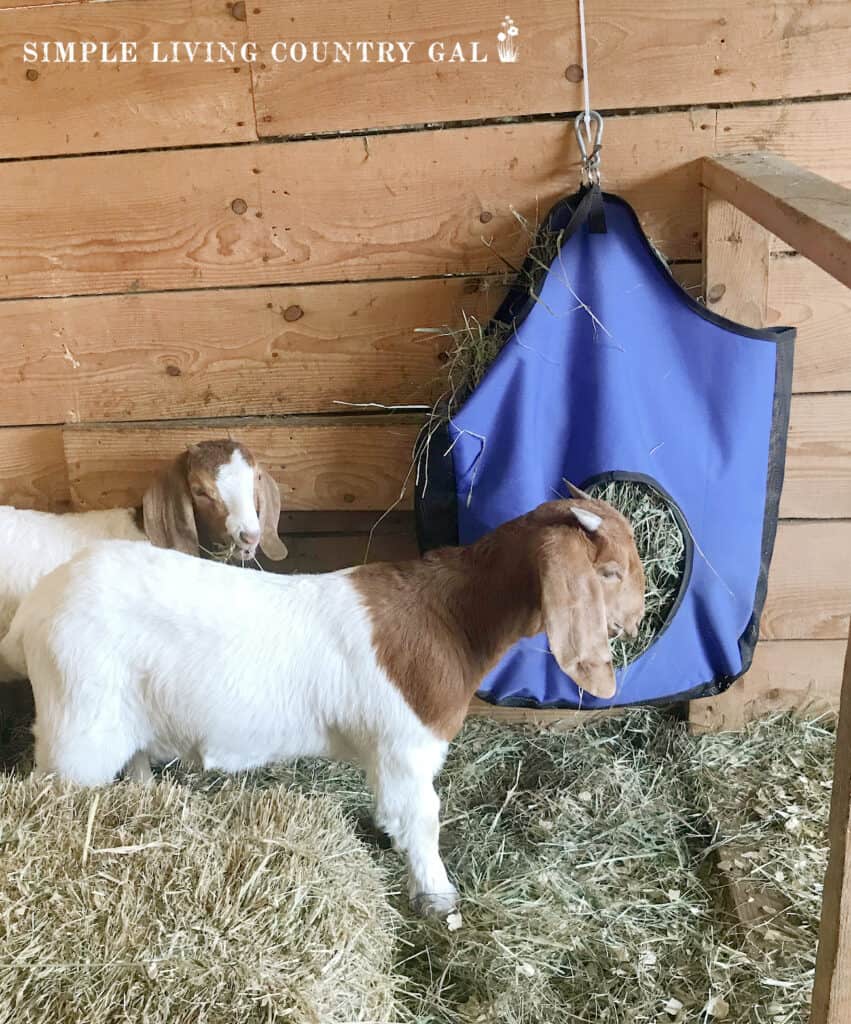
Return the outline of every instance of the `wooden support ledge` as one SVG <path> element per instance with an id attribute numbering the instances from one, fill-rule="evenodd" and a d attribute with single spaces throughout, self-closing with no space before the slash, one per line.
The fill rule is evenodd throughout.
<path id="1" fill-rule="evenodd" d="M 830 821 L 830 856 L 824 884 L 820 932 L 810 1024 L 846 1024 L 851 1018 L 851 631 L 843 678 L 840 714 L 836 737 L 836 750 Z"/>
<path id="2" fill-rule="evenodd" d="M 851 191 L 816 174 L 801 168 L 771 153 L 752 153 L 704 159 L 702 165 L 702 184 L 718 198 L 726 201 L 847 286 L 851 288 Z"/>

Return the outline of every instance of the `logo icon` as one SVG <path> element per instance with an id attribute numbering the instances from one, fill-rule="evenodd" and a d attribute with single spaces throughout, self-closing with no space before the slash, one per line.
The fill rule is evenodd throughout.
<path id="1" fill-rule="evenodd" d="M 510 16 L 506 15 L 501 24 L 501 31 L 497 34 L 499 60 L 503 63 L 510 63 L 517 62 L 519 54 L 519 45 L 517 40 L 519 29 Z"/>

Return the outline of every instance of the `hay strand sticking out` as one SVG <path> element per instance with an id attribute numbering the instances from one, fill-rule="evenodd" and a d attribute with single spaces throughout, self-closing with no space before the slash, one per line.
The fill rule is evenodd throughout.
<path id="1" fill-rule="evenodd" d="M 277 789 L 258 791 L 232 780 L 201 794 L 166 779 L 149 788 L 124 783 L 93 792 L 37 780 L 0 779 L 0 989 L 4 994 L 0 1022 L 145 1021 L 154 1024 L 257 1022 L 280 1019 L 323 1024 L 332 1022 L 397 1020 L 393 969 L 394 916 L 385 899 L 381 873 L 343 819 L 339 806 L 330 800 Z"/>

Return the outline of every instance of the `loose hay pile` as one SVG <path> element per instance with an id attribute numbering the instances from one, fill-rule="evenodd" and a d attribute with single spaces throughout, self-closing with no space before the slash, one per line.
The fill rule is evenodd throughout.
<path id="1" fill-rule="evenodd" d="M 381 873 L 345 823 L 337 803 L 280 789 L 257 791 L 231 782 L 204 794 L 168 781 L 147 788 L 124 784 L 94 793 L 5 777 L 0 783 L 0 1016 L 2 1023 L 141 1022 L 148 1024 L 234 1024 L 284 1019 L 301 1022 L 395 1021 L 393 913 L 386 902 Z"/>
<path id="2" fill-rule="evenodd" d="M 755 990 L 762 993 L 762 1015 L 753 1019 L 780 1024 L 796 1024 L 807 1020 L 815 963 L 823 884 L 828 852 L 827 837 L 835 739 L 834 729 L 823 721 L 807 722 L 781 717 L 755 723 L 743 734 L 708 735 L 691 743 L 696 797 L 717 829 L 713 839 L 725 904 L 746 904 L 748 924 L 736 930 L 742 950 L 730 955 L 741 960 Z"/>
<path id="3" fill-rule="evenodd" d="M 688 737 L 684 726 L 653 710 L 632 710 L 622 717 L 567 732 L 506 727 L 480 718 L 468 721 L 437 783 L 443 801 L 442 849 L 463 897 L 464 929 L 452 935 L 441 925 L 412 919 L 398 895 L 401 928 L 398 970 L 409 980 L 400 1005 L 411 1018 L 425 1024 L 548 1024 L 604 1021 L 623 1024 L 802 1024 L 806 1022 L 817 936 L 818 901 L 826 853 L 833 735 L 827 727 L 782 719 L 753 727 L 746 736 Z M 788 905 L 805 905 L 793 937 L 780 945 L 748 943 L 728 907 L 727 876 L 717 870 L 716 844 L 743 831 L 733 815 L 740 792 L 747 808 L 754 792 L 763 794 L 767 810 L 749 839 L 763 843 L 758 864 L 795 863 L 796 871 L 784 871 L 783 892 Z M 263 779 L 338 794 L 349 814 L 364 822 L 371 804 L 359 773 L 344 766 L 308 761 L 264 773 Z M 793 849 L 785 820 L 791 806 L 805 825 L 809 854 Z M 401 894 L 404 874 L 396 853 L 374 849 Z"/>
<path id="4" fill-rule="evenodd" d="M 374 839 L 370 799 L 360 771 L 341 765 L 306 760 L 245 776 L 246 792 L 214 775 L 186 776 L 196 795 L 170 781 L 148 792 L 122 785 L 100 797 L 118 801 L 106 818 L 103 802 L 95 815 L 87 867 L 80 866 L 90 794 L 78 795 L 55 811 L 19 782 L 6 783 L 4 820 L 21 821 L 25 843 L 4 827 L 3 869 L 37 855 L 45 859 L 26 895 L 14 873 L 1 883 L 0 927 L 20 929 L 0 964 L 0 991 L 15 993 L 29 976 L 19 1010 L 6 1006 L 1 1020 L 86 1020 L 82 1011 L 51 1017 L 35 997 L 59 999 L 68 980 L 97 1006 L 94 966 L 76 967 L 89 948 L 103 961 L 106 935 L 118 942 L 100 984 L 133 984 L 132 998 L 170 1009 L 169 1021 L 267 1020 L 259 991 L 292 1006 L 306 992 L 315 992 L 321 1020 L 373 1019 L 430 1024 L 597 1024 L 805 1024 L 816 946 L 820 891 L 826 857 L 833 733 L 826 725 L 780 719 L 759 724 L 743 735 L 690 737 L 682 724 L 656 711 L 637 710 L 569 732 L 503 726 L 480 718 L 467 723 L 437 783 L 443 802 L 443 852 L 464 899 L 464 927 L 452 935 L 440 924 L 419 921 L 407 911 L 402 859 Z M 321 871 L 320 888 L 299 899 L 299 881 L 270 862 L 238 900 L 268 849 L 242 833 L 282 836 L 300 851 L 306 834 L 322 865 L 299 860 L 306 872 Z M 772 887 L 772 905 L 783 908 L 757 929 L 744 930 L 729 909 L 729 879 Z M 340 842 L 320 838 L 339 834 L 339 820 L 324 803 L 304 805 L 282 787 L 333 797 L 361 828 L 361 849 L 344 829 Z M 186 873 L 175 870 L 177 852 L 166 847 L 126 854 L 94 852 L 102 847 L 155 841 L 184 844 L 198 844 Z M 200 952 L 192 963 L 160 962 L 153 980 L 147 970 L 157 951 L 190 940 Z M 30 921 L 44 920 L 54 888 L 60 893 L 61 937 L 32 935 Z M 382 901 L 367 849 L 383 874 L 397 917 Z M 243 1016 L 221 1009 L 230 998 L 250 1008 Z M 127 1015 L 89 1019 L 142 1020 L 137 1001 Z M 298 1022 L 318 1019 L 295 1007 L 288 1019 Z M 236 792 L 253 810 L 232 812 Z M 283 892 L 287 902 L 274 910 L 267 901 Z M 125 815 L 130 824 L 125 834 L 111 831 Z M 73 973 L 47 959 L 59 956 L 73 965 Z M 219 976 L 210 965 L 236 962 Z"/>

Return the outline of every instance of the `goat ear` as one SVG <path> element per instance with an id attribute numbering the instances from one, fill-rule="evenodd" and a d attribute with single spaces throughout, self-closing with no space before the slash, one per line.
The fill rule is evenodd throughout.
<path id="1" fill-rule="evenodd" d="M 278 526 L 281 508 L 280 492 L 276 483 L 265 471 L 261 469 L 258 476 L 257 486 L 258 490 L 258 513 L 261 530 L 260 546 L 265 555 L 271 559 L 276 561 L 285 559 L 289 553 L 287 547 L 278 534 Z"/>
<path id="2" fill-rule="evenodd" d="M 596 532 L 602 523 L 602 518 L 595 513 L 575 505 L 571 505 L 570 510 L 572 514 L 577 521 L 587 532 L 592 533 Z"/>
<path id="3" fill-rule="evenodd" d="M 195 556 L 199 555 L 199 544 L 193 506 L 186 471 L 186 457 L 185 452 L 156 478 L 143 496 L 143 522 L 146 535 L 154 546 L 172 549 Z"/>
<path id="4" fill-rule="evenodd" d="M 573 498 L 578 499 L 594 500 L 591 495 L 576 486 L 563 477 L 563 481 L 567 487 L 570 494 Z"/>
<path id="5" fill-rule="evenodd" d="M 616 683 L 608 641 L 607 621 L 602 586 L 588 554 L 587 545 L 579 531 L 562 528 L 552 530 L 539 551 L 539 568 L 543 621 L 551 650 L 562 670 L 571 677 L 580 688 L 599 698 L 608 699 L 615 695 Z"/>

